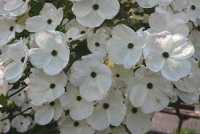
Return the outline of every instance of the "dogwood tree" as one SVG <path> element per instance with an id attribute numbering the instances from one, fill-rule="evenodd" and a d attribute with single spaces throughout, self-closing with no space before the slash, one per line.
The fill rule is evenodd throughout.
<path id="1" fill-rule="evenodd" d="M 200 68 L 199 64 L 200 56 L 200 0 L 0 0 L 0 133 L 18 134 L 16 133 L 37 134 L 131 134 L 142 134 L 150 131 L 154 114 L 162 110 L 173 103 L 177 106 L 182 102 L 193 104 L 199 100 L 200 88 Z"/>

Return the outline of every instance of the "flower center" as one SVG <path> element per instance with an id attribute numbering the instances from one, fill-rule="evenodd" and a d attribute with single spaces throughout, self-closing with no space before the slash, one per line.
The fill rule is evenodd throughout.
<path id="1" fill-rule="evenodd" d="M 58 51 L 54 50 L 51 52 L 52 56 L 57 56 L 57 52 Z"/>
<path id="2" fill-rule="evenodd" d="M 14 29 L 14 26 L 12 26 L 8 29 L 11 31 L 15 30 Z"/>
<path id="3" fill-rule="evenodd" d="M 163 52 L 163 54 L 162 54 L 164 58 L 169 58 L 169 53 L 167 52 Z"/>
<path id="4" fill-rule="evenodd" d="M 108 103 L 104 103 L 103 106 L 104 109 L 108 109 L 109 108 L 109 104 Z"/>
<path id="5" fill-rule="evenodd" d="M 96 47 L 99 47 L 100 45 L 97 41 L 95 44 Z"/>
<path id="6" fill-rule="evenodd" d="M 25 58 L 26 57 L 22 57 L 21 60 L 22 64 L 24 62 Z"/>
<path id="7" fill-rule="evenodd" d="M 120 74 L 116 74 L 116 77 L 119 78 L 120 76 Z"/>
<path id="8" fill-rule="evenodd" d="M 134 46 L 134 44 L 133 43 L 129 43 L 128 45 L 128 49 L 132 49 Z"/>
<path id="9" fill-rule="evenodd" d="M 53 107 L 55 104 L 55 102 L 51 102 L 50 105 L 51 106 Z"/>
<path id="10" fill-rule="evenodd" d="M 56 85 L 52 83 L 50 86 L 51 89 L 54 89 Z"/>
<path id="11" fill-rule="evenodd" d="M 192 10 L 195 10 L 196 8 L 195 4 L 194 6 L 193 4 L 191 7 Z"/>
<path id="12" fill-rule="evenodd" d="M 77 98 L 77 101 L 81 101 L 82 99 L 82 97 L 81 96 L 77 96 L 76 100 Z"/>
<path id="13" fill-rule="evenodd" d="M 92 78 L 95 78 L 97 76 L 96 72 L 92 72 L 91 75 Z"/>
<path id="14" fill-rule="evenodd" d="M 133 109 L 131 110 L 133 114 L 135 114 L 139 111 L 135 108 L 131 108 Z"/>
<path id="15" fill-rule="evenodd" d="M 85 31 L 81 31 L 81 34 L 85 34 Z"/>
<path id="16" fill-rule="evenodd" d="M 93 5 L 93 9 L 96 10 L 100 9 L 99 8 L 99 6 L 100 5 L 97 4 Z"/>
<path id="17" fill-rule="evenodd" d="M 147 86 L 148 89 L 152 89 L 153 88 L 153 84 L 152 83 L 148 83 Z"/>
<path id="18" fill-rule="evenodd" d="M 79 122 L 77 120 L 75 123 L 74 121 L 74 126 L 77 127 L 79 126 Z"/>
<path id="19" fill-rule="evenodd" d="M 48 24 L 51 24 L 52 22 L 51 18 L 50 20 L 49 18 L 47 21 Z"/>

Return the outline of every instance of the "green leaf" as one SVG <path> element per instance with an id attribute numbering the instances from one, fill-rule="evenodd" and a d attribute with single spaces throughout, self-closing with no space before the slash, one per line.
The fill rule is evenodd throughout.
<path id="1" fill-rule="evenodd" d="M 6 106 L 7 108 L 6 104 L 7 106 L 7 101 L 6 97 L 2 94 L 0 94 L 0 105 L 4 106 L 2 107 L 0 107 L 0 112 L 5 113 L 6 111 Z"/>
<path id="2" fill-rule="evenodd" d="M 7 100 L 5 96 L 2 94 L 0 94 L 0 104 L 4 106 L 5 105 L 7 104 Z"/>
<path id="3" fill-rule="evenodd" d="M 38 15 L 43 7 L 45 3 L 44 0 L 40 0 L 34 1 L 36 0 L 32 0 L 29 2 L 30 8 L 29 12 L 28 12 L 30 17 Z"/>
<path id="4" fill-rule="evenodd" d="M 87 45 L 87 41 L 85 40 L 83 41 L 77 45 L 74 49 L 75 54 L 76 52 L 76 57 L 77 59 L 81 59 L 81 57 L 86 55 L 91 54 L 91 53 L 88 48 Z"/>

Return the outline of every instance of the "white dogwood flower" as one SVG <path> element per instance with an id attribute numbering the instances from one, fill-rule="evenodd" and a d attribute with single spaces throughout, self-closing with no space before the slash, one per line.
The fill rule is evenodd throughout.
<path id="1" fill-rule="evenodd" d="M 74 15 L 75 13 L 76 19 L 81 25 L 92 28 L 100 26 L 104 21 L 106 19 L 111 19 L 115 17 L 119 11 L 120 7 L 118 0 L 111 0 L 113 1 L 107 0 L 80 0 L 82 1 L 77 1 L 73 2 L 73 6 L 72 8 Z"/>
<path id="2" fill-rule="evenodd" d="M 55 121 L 59 119 L 61 116 L 63 112 L 63 110 L 58 101 L 54 101 L 56 102 L 52 102 L 48 104 L 46 104 L 39 106 L 33 107 L 35 111 L 35 115 L 34 116 L 35 122 L 39 124 L 40 125 L 45 125 L 49 123 L 50 121 L 55 120 Z"/>
<path id="3" fill-rule="evenodd" d="M 171 82 L 165 79 L 159 74 L 155 74 L 146 68 L 141 68 L 137 70 L 134 77 L 130 79 L 127 86 L 129 94 L 129 97 L 130 101 L 134 107 L 140 107 L 143 112 L 145 113 L 149 113 L 161 111 L 163 109 L 169 104 L 169 97 L 166 95 L 168 95 L 172 92 L 173 86 Z"/>
<path id="4" fill-rule="evenodd" d="M 6 12 L 10 14 L 12 16 L 20 16 L 27 12 L 29 7 L 28 4 L 30 0 L 1 0 L 4 1 L 3 5 L 2 5 L 5 11 L 3 12 L 5 13 Z M 0 10 L 0 14 L 3 14 L 1 11 Z"/>
<path id="5" fill-rule="evenodd" d="M 64 36 L 64 38 L 65 38 L 67 43 L 77 40 L 81 40 L 85 35 L 86 34 L 80 34 L 80 33 L 79 29 L 75 27 L 71 27 L 66 33 Z"/>
<path id="6" fill-rule="evenodd" d="M 15 39 L 16 32 L 20 33 L 20 32 L 24 31 L 23 30 L 22 26 L 16 23 L 16 19 L 15 17 L 5 16 L 0 16 L 0 46 L 5 45 L 10 42 L 14 37 Z"/>
<path id="7" fill-rule="evenodd" d="M 49 75 L 55 75 L 59 73 L 67 66 L 69 59 L 69 53 L 70 55 L 69 47 L 65 45 L 64 39 L 61 37 L 60 33 L 56 32 L 55 32 L 45 31 L 47 32 L 42 32 L 36 35 L 35 41 L 39 47 L 40 48 L 34 48 L 29 50 L 30 62 L 36 67 L 44 70 L 45 73 Z"/>
<path id="8" fill-rule="evenodd" d="M 153 114 L 145 114 L 139 109 L 132 106 L 130 105 L 132 104 L 128 104 L 127 112 L 125 120 L 125 123 L 129 131 L 133 134 L 141 134 L 146 133 L 151 130 L 151 127 Z"/>
<path id="9" fill-rule="evenodd" d="M 53 76 L 46 75 L 43 71 L 39 70 L 35 70 L 30 76 L 29 88 L 28 95 L 29 99 L 31 100 L 34 105 L 41 105 L 46 102 L 51 102 L 60 97 L 65 91 L 65 87 L 67 83 L 67 77 L 64 72 L 61 72 L 60 74 Z"/>
<path id="10" fill-rule="evenodd" d="M 199 39 L 200 35 L 200 32 L 196 30 L 193 30 L 190 34 L 188 38 L 190 39 L 194 46 L 195 50 L 194 57 L 198 59 L 199 61 L 200 59 L 200 37 Z"/>
<path id="11" fill-rule="evenodd" d="M 2 122 L 3 126 L 3 133 L 8 133 L 11 128 L 11 124 L 9 119 L 6 119 L 6 120 Z M 1 132 L 1 131 L 0 130 L 0 132 Z"/>
<path id="12" fill-rule="evenodd" d="M 164 31 L 168 31 L 172 33 L 173 34 L 177 34 L 177 33 L 181 34 L 185 36 L 188 36 L 189 32 L 189 27 L 187 23 L 189 22 L 189 19 L 187 15 L 182 12 L 181 13 L 173 14 L 168 13 L 170 12 L 165 11 L 161 8 L 159 8 L 157 7 L 154 13 L 151 14 L 149 18 L 149 24 L 151 28 L 147 30 L 151 33 L 158 33 Z"/>
<path id="13" fill-rule="evenodd" d="M 93 35 L 88 36 L 87 41 L 87 46 L 89 50 L 93 53 L 97 51 L 99 51 L 106 54 L 107 52 L 106 53 L 107 44 L 107 40 L 110 36 L 110 33 L 108 33 L 112 30 L 107 27 L 104 28 L 99 29 L 95 32 L 97 33 L 91 34 Z"/>
<path id="14" fill-rule="evenodd" d="M 136 32 L 127 26 L 123 25 L 117 25 L 117 26 L 113 28 L 112 34 L 112 38 L 107 42 L 107 47 L 108 55 L 109 59 L 115 63 L 120 65 L 124 65 L 125 68 L 128 69 L 132 68 L 133 66 L 137 64 L 137 63 L 140 59 L 142 55 L 142 50 L 145 45 L 146 34 L 141 29 Z"/>
<path id="15" fill-rule="evenodd" d="M 32 118 L 28 116 L 29 117 L 22 116 L 24 115 L 18 115 L 20 116 L 16 116 L 12 121 L 11 124 L 14 129 L 15 127 L 18 132 L 23 133 L 29 130 L 29 128 L 32 122 Z"/>
<path id="16" fill-rule="evenodd" d="M 188 0 L 188 2 L 185 10 L 190 20 L 194 22 L 198 20 L 196 19 L 200 19 L 200 1 L 198 0 Z"/>
<path id="17" fill-rule="evenodd" d="M 67 92 L 63 94 L 60 98 L 60 102 L 62 107 L 66 110 L 70 110 L 70 115 L 73 120 L 82 120 L 87 118 L 93 113 L 94 107 L 92 102 L 89 102 L 87 101 L 83 98 L 82 98 L 78 89 L 78 88 L 71 85 L 70 85 L 68 86 L 67 87 Z"/>
<path id="18" fill-rule="evenodd" d="M 110 89 L 113 80 L 112 77 L 112 73 L 109 67 L 103 64 L 102 63 L 103 59 L 100 58 L 98 54 L 95 53 L 82 58 L 82 60 L 81 61 L 77 61 L 72 65 L 70 78 L 70 82 L 74 85 L 79 87 L 81 96 L 86 100 L 90 102 L 96 100 L 100 100 L 104 98 L 107 93 Z"/>
<path id="19" fill-rule="evenodd" d="M 63 12 L 62 8 L 56 9 L 56 8 L 53 4 L 49 3 L 45 3 L 45 4 L 43 8 L 40 13 L 40 15 L 31 17 L 26 20 L 26 29 L 31 32 L 37 32 L 47 30 L 55 30 L 55 29 L 61 22 L 63 18 Z"/>
<path id="20" fill-rule="evenodd" d="M 25 40 L 21 40 L 15 43 L 10 45 L 8 49 L 9 56 L 9 60 L 10 58 L 12 62 L 11 62 L 6 66 L 4 70 L 4 74 L 5 80 L 11 83 L 15 83 L 17 81 L 22 77 L 24 69 L 25 69 L 28 55 L 27 53 L 28 49 L 26 46 L 26 42 Z"/>
<path id="21" fill-rule="evenodd" d="M 99 102 L 98 103 L 93 113 L 86 121 L 96 130 L 103 130 L 108 127 L 110 126 L 108 125 L 118 126 L 121 124 L 125 117 L 126 113 L 126 105 L 122 102 L 124 102 L 124 99 L 122 94 L 120 90 L 113 90 L 115 89 L 111 90 L 109 94 L 106 98 Z"/>
<path id="22" fill-rule="evenodd" d="M 22 105 L 25 101 L 25 91 L 23 90 L 19 92 L 18 93 L 11 97 L 10 98 L 17 106 L 21 107 Z M 22 88 L 22 86 L 19 87 L 19 88 L 12 90 L 11 89 L 8 93 L 8 96 L 16 92 Z"/>
<path id="23" fill-rule="evenodd" d="M 168 32 L 161 32 L 161 33 L 149 35 L 146 43 L 147 43 L 146 47 L 145 47 L 143 52 L 147 67 L 153 72 L 157 72 L 161 71 L 162 75 L 167 79 L 171 81 L 177 81 L 182 78 L 188 75 L 191 70 L 191 65 L 188 59 L 194 55 L 194 48 L 191 42 L 185 37 L 181 35 L 177 34 L 172 35 Z"/>
<path id="24" fill-rule="evenodd" d="M 60 129 L 60 134 L 94 134 L 95 132 L 95 130 L 89 125 L 84 121 L 75 121 L 68 117 L 66 117 L 59 121 L 58 125 L 59 131 Z"/>

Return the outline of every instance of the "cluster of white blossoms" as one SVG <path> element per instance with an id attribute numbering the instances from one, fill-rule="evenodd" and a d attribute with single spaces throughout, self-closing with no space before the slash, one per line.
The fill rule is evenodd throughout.
<path id="1" fill-rule="evenodd" d="M 31 3 L 39 1 L 33 0 L 0 0 L 0 93 L 4 95 L 13 106 L 7 109 L 5 105 L 0 103 L 0 109 L 5 109 L 0 114 L 0 133 L 7 133 L 15 131 L 22 133 L 32 131 L 38 126 L 44 126 L 54 124 L 52 129 L 56 128 L 60 134 L 141 134 L 150 131 L 153 117 L 155 113 L 160 111 L 167 107 L 170 103 L 174 103 L 180 100 L 191 105 L 199 100 L 200 90 L 200 69 L 199 65 L 200 55 L 200 33 L 199 29 L 200 21 L 200 0 L 134 0 L 130 1 L 122 0 L 67 0 L 67 5 L 58 6 L 55 4 L 44 2 L 40 11 L 32 16 L 29 13 L 32 8 Z M 124 3 L 135 5 L 131 15 L 121 7 Z M 134 24 L 140 17 L 140 23 L 146 23 L 150 26 L 144 28 L 141 26 L 135 29 Z M 132 20 L 133 24 L 123 23 L 126 19 L 120 19 L 120 15 L 123 16 L 128 15 Z M 145 14 L 145 8 L 155 9 L 150 15 Z M 138 11 L 142 16 L 137 17 L 134 11 Z"/>

